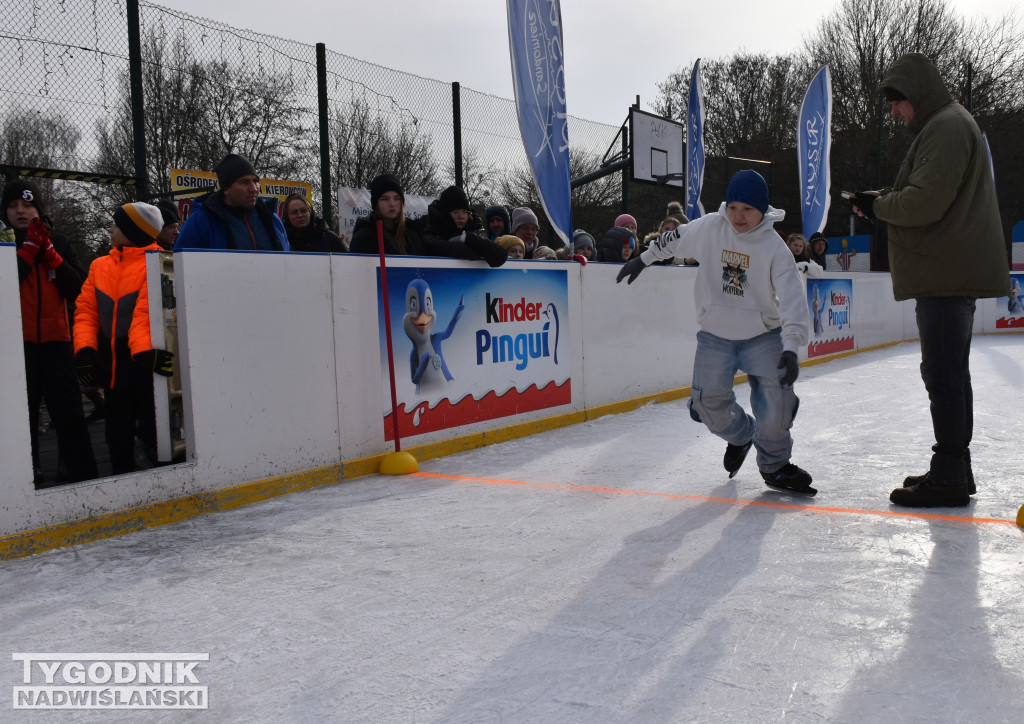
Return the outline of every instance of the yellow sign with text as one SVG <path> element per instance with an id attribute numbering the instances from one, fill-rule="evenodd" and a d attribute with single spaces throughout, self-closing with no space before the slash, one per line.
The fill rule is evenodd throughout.
<path id="1" fill-rule="evenodd" d="M 186 169 L 172 169 L 170 173 L 171 189 L 175 191 L 191 191 L 191 193 L 175 195 L 174 200 L 178 202 L 179 214 L 183 221 L 188 215 L 191 205 L 190 200 L 218 189 L 217 173 Z M 283 202 L 285 198 L 294 193 L 301 193 L 312 203 L 312 188 L 310 183 L 302 181 L 271 179 L 262 178 L 260 182 L 260 196 L 273 197 Z"/>

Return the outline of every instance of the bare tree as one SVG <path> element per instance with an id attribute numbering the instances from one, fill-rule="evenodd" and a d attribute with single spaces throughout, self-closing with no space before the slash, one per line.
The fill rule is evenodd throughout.
<path id="1" fill-rule="evenodd" d="M 463 190 L 467 195 L 471 208 L 482 213 L 485 207 L 492 204 L 492 199 L 496 180 L 498 175 L 498 170 L 495 163 L 485 161 L 479 148 L 475 146 L 464 146 L 462 153 L 462 164 Z M 448 163 L 445 167 L 446 176 L 454 181 L 455 177 L 454 163 Z"/>
<path id="2" fill-rule="evenodd" d="M 706 116 L 704 131 L 705 148 L 709 155 L 755 156 L 795 145 L 795 119 L 801 95 L 805 72 L 797 56 L 772 57 L 767 55 L 737 54 L 726 60 L 711 60 L 702 63 L 701 70 Z M 685 119 L 689 94 L 690 70 L 672 73 L 667 80 L 658 84 L 660 94 L 653 105 L 656 112 L 680 120 Z"/>
<path id="3" fill-rule="evenodd" d="M 889 110 L 879 96 L 881 78 L 895 60 L 909 51 L 921 52 L 934 59 L 955 100 L 972 109 L 991 143 L 1005 225 L 1024 214 L 1023 152 L 1017 140 L 1024 110 L 1024 39 L 1019 20 L 1012 15 L 993 21 L 966 21 L 952 10 L 948 0 L 844 0 L 823 20 L 798 54 L 776 58 L 741 55 L 722 61 L 711 60 L 701 64 L 706 107 L 705 142 L 708 153 L 774 161 L 776 187 L 774 202 L 784 208 L 799 209 L 795 156 L 795 118 L 810 75 L 827 64 L 833 81 L 831 171 L 834 187 L 871 188 L 891 180 L 902 158 L 909 139 L 902 127 L 885 121 Z M 673 74 L 661 84 L 654 110 L 679 119 L 685 115 L 689 86 L 689 68 Z M 847 204 L 833 203 L 829 223 L 833 233 L 844 233 L 850 209 Z"/>
<path id="4" fill-rule="evenodd" d="M 200 71 L 199 95 L 203 114 L 193 128 L 199 143 L 198 154 L 214 162 L 227 153 L 237 153 L 249 159 L 262 175 L 279 178 L 293 178 L 299 175 L 303 166 L 302 156 L 315 157 L 315 114 L 299 107 L 296 98 L 297 82 L 290 74 L 265 72 L 257 74 L 247 67 L 234 67 L 221 60 L 203 65 Z"/>
<path id="5" fill-rule="evenodd" d="M 9 110 L 0 125 L 0 155 L 8 165 L 56 169 L 73 168 L 78 165 L 76 154 L 82 134 L 78 127 L 64 116 L 38 110 L 17 107 Z M 53 179 L 35 178 L 31 181 L 38 187 L 45 202 L 47 215 L 59 231 L 69 238 L 79 256 L 87 263 L 95 256 L 95 248 L 98 236 L 93 231 L 92 219 L 88 199 L 81 184 Z"/>
<path id="6" fill-rule="evenodd" d="M 844 0 L 835 11 L 820 22 L 817 33 L 806 42 L 805 53 L 813 67 L 828 64 L 833 79 L 833 137 L 832 176 L 846 186 L 866 188 L 886 183 L 894 176 L 909 141 L 903 126 L 885 121 L 890 108 L 879 98 L 880 83 L 890 64 L 907 52 L 922 52 L 934 60 L 954 99 L 972 111 L 992 144 L 1001 207 L 1007 229 L 1024 211 L 1021 200 L 1024 184 L 1020 169 L 1024 158 L 1017 140 L 1024 108 L 1024 37 L 1019 20 L 1012 15 L 1000 19 L 967 21 L 955 14 L 947 0 L 919 0 L 911 4 L 895 0 Z M 839 213 L 849 213 L 849 208 L 839 204 Z"/>
<path id="7" fill-rule="evenodd" d="M 15 107 L 8 110 L 0 131 L 0 155 L 7 164 L 33 167 L 54 168 L 74 168 L 77 147 L 82 135 L 77 126 L 64 116 L 38 110 Z"/>
<path id="8" fill-rule="evenodd" d="M 614 173 L 573 189 L 571 195 L 574 227 L 590 231 L 607 229 L 610 224 L 609 217 L 613 218 L 620 194 L 621 182 L 619 173 Z M 530 168 L 525 161 L 507 170 L 496 179 L 497 194 L 509 209 L 524 206 L 534 210 L 542 225 L 547 224 L 549 234 L 551 229 L 542 212 L 542 206 Z M 602 164 L 600 155 L 570 148 L 570 178 L 575 179 L 598 170 Z"/>
<path id="9" fill-rule="evenodd" d="M 374 111 L 365 98 L 356 98 L 334 108 L 330 123 L 330 144 L 333 182 L 336 187 L 366 188 L 377 175 L 388 173 L 399 179 L 407 193 L 430 195 L 438 193 L 444 185 L 438 164 L 432 150 L 432 140 L 418 125 L 416 121 L 405 116 L 386 116 Z"/>

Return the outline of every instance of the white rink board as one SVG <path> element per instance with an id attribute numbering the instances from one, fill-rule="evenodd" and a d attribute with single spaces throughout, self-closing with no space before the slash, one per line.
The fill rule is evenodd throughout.
<path id="1" fill-rule="evenodd" d="M 178 313 L 188 456 L 185 464 L 39 491 L 32 489 L 20 322 L 10 313 L 0 320 L 0 371 L 4 372 L 0 488 L 0 536 L 72 521 L 388 452 L 393 448 L 384 436 L 376 300 L 376 256 L 197 251 L 175 253 L 175 290 Z M 412 443 L 436 441 L 689 386 L 696 329 L 693 312 L 693 268 L 652 266 L 634 285 L 614 284 L 619 265 L 546 262 L 567 270 L 573 390 L 571 404 L 417 436 Z M 895 303 L 888 274 L 827 274 L 826 278 L 853 279 L 857 347 L 873 346 L 917 337 L 912 302 Z M 0 245 L 0 300 L 8 310 L 18 305 L 16 260 L 13 246 Z M 390 266 L 487 268 L 483 262 L 390 257 Z M 980 301 L 974 331 L 993 332 L 994 300 Z M 508 262 L 504 269 L 527 268 L 540 262 Z"/>

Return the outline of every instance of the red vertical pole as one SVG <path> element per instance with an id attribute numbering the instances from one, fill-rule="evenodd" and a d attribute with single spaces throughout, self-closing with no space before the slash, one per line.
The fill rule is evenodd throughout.
<path id="1" fill-rule="evenodd" d="M 399 431 L 397 398 L 394 367 L 388 290 L 382 222 L 377 220 L 377 230 L 380 264 L 382 295 L 382 300 L 384 312 L 386 340 L 392 407 L 393 429 L 396 453 L 401 450 Z"/>

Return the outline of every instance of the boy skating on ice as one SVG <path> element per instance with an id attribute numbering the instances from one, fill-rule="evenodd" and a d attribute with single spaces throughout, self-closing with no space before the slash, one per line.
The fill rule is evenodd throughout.
<path id="1" fill-rule="evenodd" d="M 616 280 L 632 282 L 646 267 L 657 260 L 684 257 L 695 257 L 700 264 L 694 290 L 699 330 L 690 403 L 691 415 L 728 443 L 723 463 L 731 478 L 739 470 L 752 444 L 757 450 L 757 465 L 766 484 L 772 488 L 814 496 L 811 475 L 791 462 L 792 444 L 790 429 L 799 403 L 792 386 L 799 373 L 797 350 L 808 341 L 809 317 L 804 288 L 792 254 L 773 227 L 786 213 L 769 205 L 767 184 L 756 171 L 745 170 L 733 175 L 720 210 L 660 236 L 644 253 L 626 263 Z M 737 369 L 748 373 L 753 418 L 737 403 L 732 386 Z"/>

